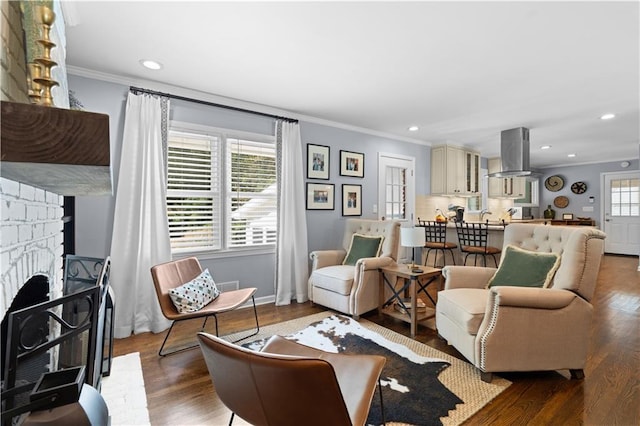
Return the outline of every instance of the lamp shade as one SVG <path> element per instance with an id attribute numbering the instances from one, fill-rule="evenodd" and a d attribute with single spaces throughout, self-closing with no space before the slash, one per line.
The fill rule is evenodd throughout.
<path id="1" fill-rule="evenodd" d="M 400 228 L 401 233 L 400 238 L 400 244 L 405 247 L 420 247 L 424 246 L 425 242 L 425 232 L 424 228 L 420 227 L 413 227 L 409 228 Z"/>

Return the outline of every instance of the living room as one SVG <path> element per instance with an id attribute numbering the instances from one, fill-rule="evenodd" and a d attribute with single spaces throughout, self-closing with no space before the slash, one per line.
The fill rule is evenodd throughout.
<path id="1" fill-rule="evenodd" d="M 414 159 L 413 219 L 436 214 L 433 204 L 444 210 L 451 203 L 467 203 L 466 198 L 434 197 L 431 193 L 432 146 L 439 145 L 439 137 L 419 136 L 403 129 L 412 123 L 398 124 L 404 131 L 394 133 L 308 113 L 305 106 L 284 108 L 278 100 L 270 104 L 236 92 L 202 91 L 198 87 L 172 84 L 169 77 L 143 69 L 135 76 L 117 74 L 69 61 L 67 65 L 69 88 L 84 110 L 108 115 L 112 171 L 114 194 L 118 189 L 125 118 L 125 103 L 132 86 L 204 102 L 223 104 L 253 111 L 296 119 L 300 125 L 301 160 L 306 163 L 308 146 L 329 148 L 328 179 L 310 179 L 305 165 L 303 183 L 308 184 L 333 184 L 334 208 L 310 209 L 305 205 L 307 252 L 339 246 L 348 216 L 343 215 L 343 185 L 360 187 L 360 218 L 380 219 L 383 204 L 378 195 L 380 154 Z M 203 266 L 214 272 L 217 282 L 239 282 L 240 286 L 255 286 L 261 324 L 266 325 L 317 312 L 321 309 L 306 302 L 276 307 L 273 277 L 276 273 L 275 249 L 273 245 L 250 252 L 214 251 L 197 254 Z M 603 227 L 601 177 L 602 173 L 638 171 L 640 153 L 637 132 L 629 138 L 633 149 L 630 154 L 617 155 L 598 162 L 563 160 L 544 167 L 533 165 L 540 174 L 539 209 L 537 218 L 542 218 L 542 210 L 562 194 L 543 189 L 542 184 L 548 177 L 561 175 L 568 185 L 564 188 L 571 200 L 571 208 L 558 209 L 558 215 L 565 213 L 596 218 L 599 227 Z M 104 258 L 111 253 L 116 205 L 116 196 L 76 196 L 75 201 L 75 252 L 87 256 Z M 209 106 L 187 100 L 170 98 L 170 125 L 187 123 L 212 129 L 246 132 L 273 137 L 273 118 Z M 204 386 L 201 390 L 211 397 L 212 391 L 198 351 L 189 351 L 170 359 L 153 358 L 163 335 L 143 333 L 116 343 L 116 355 L 132 351 L 141 352 L 145 379 L 156 369 L 177 376 L 202 374 L 196 380 Z M 555 416 L 553 408 L 541 400 L 542 384 L 563 388 L 563 397 L 572 400 L 576 394 L 585 393 L 585 388 L 569 387 L 552 375 L 543 375 L 542 381 L 533 374 L 522 377 L 521 391 L 531 386 L 536 405 L 547 407 L 547 411 L 528 410 L 529 419 Z M 621 267 L 630 282 L 637 281 L 638 257 L 605 257 L 598 288 L 625 294 L 637 300 L 637 290 L 612 287 L 602 279 L 615 274 L 615 267 Z M 487 169 L 487 158 L 499 156 L 499 130 L 527 125 L 532 128 L 531 138 L 538 143 L 545 134 L 544 126 L 536 126 L 536 119 L 530 118 L 525 122 L 518 122 L 506 128 L 500 123 L 490 138 L 492 151 L 481 152 L 481 169 Z M 361 178 L 342 173 L 340 151 L 360 154 L 365 167 Z M 160 399 L 149 404 L 152 424 L 167 424 L 174 421 L 153 412 L 168 400 Z M 447 346 L 433 333 L 422 329 L 419 340 L 445 351 Z M 576 196 L 568 192 L 570 184 L 577 181 L 588 182 L 588 192 Z M 232 313 L 230 325 L 242 328 L 248 324 L 240 313 Z M 378 88 L 370 87 L 370 103 L 385 104 L 384 96 L 374 94 Z M 453 145 L 474 144 L 474 135 L 465 135 Z M 383 323 L 406 334 L 404 325 L 378 319 Z M 602 138 L 599 146 L 615 147 L 619 141 Z M 181 386 L 177 377 L 166 393 L 176 392 Z M 486 411 L 483 420 L 494 419 L 496 412 Z M 79 4 L 79 23 L 83 25 L 84 9 Z M 333 99 L 335 103 L 349 104 L 349 98 Z M 591 424 L 604 417 L 585 417 Z M 197 417 L 184 423 L 198 423 L 203 418 Z M 610 402 L 606 409 L 614 411 L 615 402 Z M 441 119 L 439 125 L 446 127 L 447 119 Z M 498 208 L 513 206 L 511 200 Z M 204 401 L 199 410 L 204 410 L 208 402 Z M 379 108 L 382 112 L 390 108 L 386 105 Z M 188 253 L 182 252 L 175 257 L 185 257 Z M 70 58 L 79 54 L 69 51 Z M 628 419 L 632 412 L 620 417 Z M 594 149 L 585 148 L 585 155 Z M 67 32 L 73 35 L 73 26 Z M 198 72 L 206 73 L 206 67 Z"/>

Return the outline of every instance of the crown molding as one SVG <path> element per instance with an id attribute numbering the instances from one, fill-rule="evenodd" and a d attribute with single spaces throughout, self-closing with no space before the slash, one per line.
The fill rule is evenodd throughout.
<path id="1" fill-rule="evenodd" d="M 432 146 L 432 142 L 401 136 L 366 128 L 297 113 L 264 105 L 199 91 L 178 86 L 171 85 L 155 81 L 117 75 L 68 65 L 67 70 L 68 74 L 128 86 L 136 86 L 155 91 L 168 93 L 200 100 L 217 103 L 264 113 L 292 118 L 301 121 L 367 134 L 374 136 L 426 146 Z"/>

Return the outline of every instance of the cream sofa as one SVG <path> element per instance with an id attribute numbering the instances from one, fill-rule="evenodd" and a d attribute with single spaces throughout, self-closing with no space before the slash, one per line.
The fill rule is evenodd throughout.
<path id="1" fill-rule="evenodd" d="M 497 269 L 480 267 L 447 266 L 442 270 L 445 281 L 444 290 L 439 292 L 436 310 L 436 322 L 438 333 L 481 371 L 482 379 L 490 383 L 493 372 L 554 370 L 569 369 L 573 378 L 582 378 L 588 347 L 593 307 L 590 302 L 593 295 L 604 247 L 605 234 L 593 228 L 573 226 L 557 226 L 526 224 L 509 224 L 504 231 L 504 246 L 513 245 L 531 251 L 560 253 L 560 265 L 548 288 L 531 288 L 506 286 L 485 288 Z"/>
<path id="2" fill-rule="evenodd" d="M 358 219 L 347 219 L 341 249 L 312 251 L 310 255 L 312 262 L 312 270 L 308 283 L 309 298 L 313 302 L 352 316 L 356 319 L 362 314 L 378 307 L 379 299 L 379 267 L 393 264 L 397 261 L 398 251 L 400 221 L 385 221 Z M 380 256 L 360 259 L 355 266 L 341 265 L 351 244 L 352 235 L 356 233 L 371 236 L 384 236 Z"/>

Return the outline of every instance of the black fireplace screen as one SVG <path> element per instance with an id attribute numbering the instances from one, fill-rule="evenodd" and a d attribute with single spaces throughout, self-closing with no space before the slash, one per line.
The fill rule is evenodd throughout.
<path id="1" fill-rule="evenodd" d="M 40 375 L 35 378 L 21 373 L 38 359 L 46 361 L 42 373 L 80 366 L 85 366 L 85 383 L 100 390 L 100 379 L 103 373 L 108 373 L 111 358 L 113 301 L 109 292 L 109 280 L 110 258 L 100 262 L 99 272 L 93 276 L 86 276 L 86 281 L 73 281 L 77 276 L 66 276 L 70 269 L 69 258 L 65 264 L 65 277 L 62 297 L 8 313 L 7 346 L 3 362 L 5 367 L 2 385 L 2 423 L 7 424 L 14 417 L 28 411 L 45 408 L 47 402 L 30 399 L 30 394 Z M 109 358 L 105 364 L 105 356 Z"/>
<path id="2" fill-rule="evenodd" d="M 94 286 L 98 282 L 105 263 L 104 259 L 71 255 L 67 255 L 65 259 L 63 294 L 68 295 Z M 104 342 L 102 346 L 97 347 L 95 362 L 96 371 L 107 377 L 110 373 L 112 357 L 114 302 L 112 286 L 102 284 L 104 294 L 100 297 L 105 299 L 105 303 L 100 307 L 98 332 L 97 341 Z M 82 351 L 87 347 L 79 340 L 69 340 L 63 346 L 61 360 L 71 366 L 78 365 L 76 360 L 84 358 Z M 68 305 L 63 317 L 76 322 L 87 313 L 88 306 L 79 303 Z M 107 274 L 104 279 L 108 280 L 109 263 L 107 266 Z M 92 386 L 99 388 L 99 382 L 94 382 Z M 100 374 L 96 374 L 99 381 Z"/>

